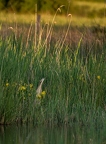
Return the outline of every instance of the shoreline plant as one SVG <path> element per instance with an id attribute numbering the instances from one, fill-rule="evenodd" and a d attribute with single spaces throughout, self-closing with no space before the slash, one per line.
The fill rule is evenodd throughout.
<path id="1" fill-rule="evenodd" d="M 23 41 L 24 35 L 19 35 L 18 38 L 14 30 L 11 35 L 4 37 L 0 36 L 0 124 L 9 124 L 16 123 L 23 124 L 21 123 L 34 124 L 71 124 L 76 122 L 82 125 L 106 125 L 105 121 L 106 117 L 106 86 L 106 67 L 105 63 L 106 57 L 106 45 L 105 40 L 101 43 L 96 40 L 91 43 L 87 42 L 85 45 L 84 40 L 84 32 L 81 36 L 78 43 L 75 43 L 70 46 L 65 43 L 66 42 L 68 31 L 69 33 L 70 21 L 66 33 L 63 37 L 61 34 L 59 40 L 55 43 L 52 42 L 53 24 L 49 28 L 50 35 L 47 34 L 45 40 L 42 39 L 42 35 L 37 47 L 35 47 L 35 42 L 32 35 L 30 30 L 30 37 L 28 34 L 27 44 L 27 48 L 26 46 L 25 39 Z M 39 104 L 34 103 L 36 95 L 36 91 L 39 80 L 43 77 L 45 77 L 45 81 L 43 87 L 43 92 L 47 92 L 46 93 L 45 97 L 41 99 Z"/>

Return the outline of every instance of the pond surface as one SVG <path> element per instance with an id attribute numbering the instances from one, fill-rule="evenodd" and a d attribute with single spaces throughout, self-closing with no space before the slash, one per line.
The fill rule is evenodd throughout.
<path id="1" fill-rule="evenodd" d="M 55 126 L 51 127 L 47 126 L 46 127 L 40 126 L 41 127 L 25 126 L 4 126 L 6 127 L 0 126 L 0 144 L 106 144 L 106 131 L 103 130 L 105 129 L 95 130 L 93 127 L 89 128 L 81 126 L 80 127 L 76 125 L 77 126 L 63 126 L 59 127 Z"/>

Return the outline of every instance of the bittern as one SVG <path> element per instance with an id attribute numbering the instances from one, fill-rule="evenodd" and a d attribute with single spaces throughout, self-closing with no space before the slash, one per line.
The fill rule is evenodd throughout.
<path id="1" fill-rule="evenodd" d="M 38 95 L 42 93 L 42 85 L 45 79 L 46 78 L 42 78 L 40 81 L 40 83 L 36 91 L 37 96 Z"/>

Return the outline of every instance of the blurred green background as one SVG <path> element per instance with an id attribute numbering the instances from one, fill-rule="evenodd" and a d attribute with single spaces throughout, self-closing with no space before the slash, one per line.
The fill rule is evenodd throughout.
<path id="1" fill-rule="evenodd" d="M 40 13 L 48 13 L 54 14 L 59 6 L 64 5 L 63 9 L 62 7 L 62 12 L 59 14 L 64 14 L 71 13 L 75 15 L 78 15 L 90 17 L 98 16 L 99 17 L 104 17 L 105 11 L 105 7 L 106 1 L 104 0 L 79 0 L 81 1 L 73 0 L 65 0 L 67 1 L 61 0 L 51 0 L 53 1 L 47 0 L 15 0 L 0 0 L 0 10 L 3 11 L 11 12 L 26 13 L 35 13 L 36 9 L 35 5 L 37 2 L 37 11 Z"/>

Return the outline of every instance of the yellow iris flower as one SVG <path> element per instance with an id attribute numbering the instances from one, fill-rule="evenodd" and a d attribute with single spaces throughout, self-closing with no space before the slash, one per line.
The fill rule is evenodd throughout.
<path id="1" fill-rule="evenodd" d="M 9 85 L 9 83 L 6 83 L 6 87 L 10 86 Z"/>
<path id="2" fill-rule="evenodd" d="M 99 81 L 101 77 L 98 75 L 97 78 Z"/>
<path id="3" fill-rule="evenodd" d="M 37 98 L 40 99 L 44 98 L 46 94 L 45 90 L 44 92 L 43 90 L 41 93 L 36 95 Z"/>

